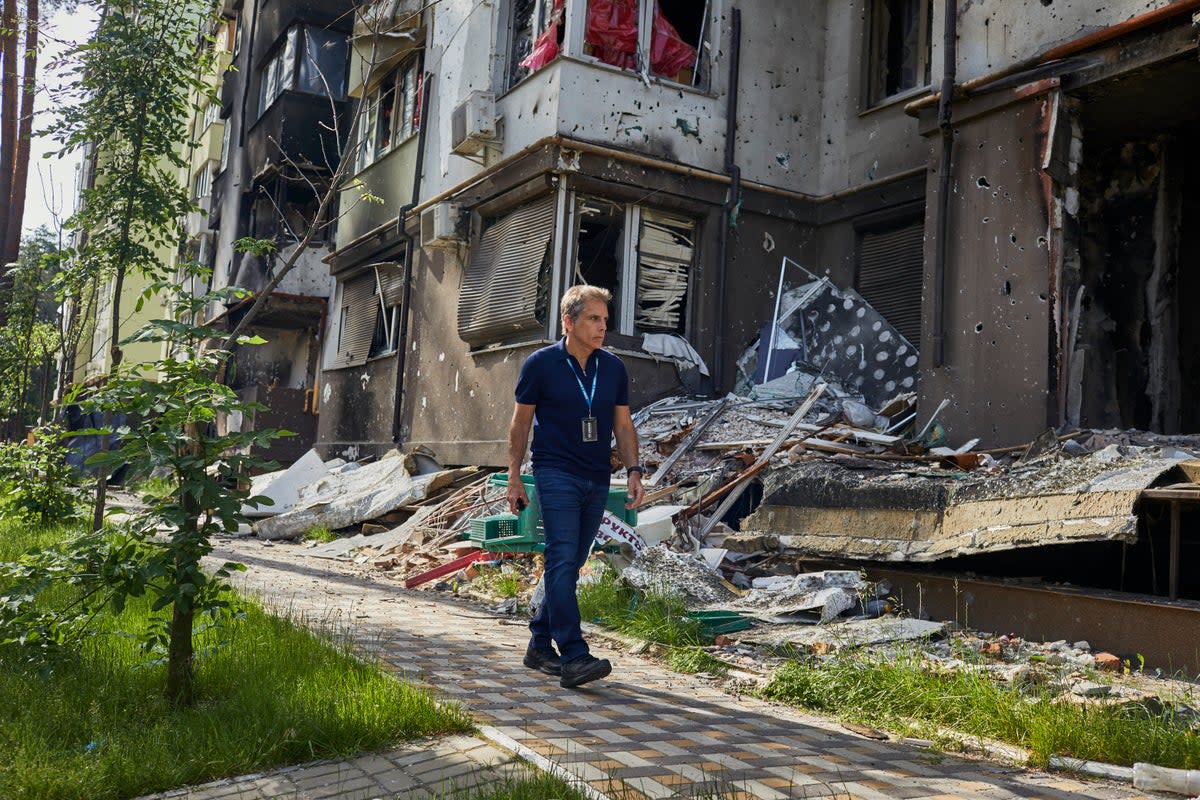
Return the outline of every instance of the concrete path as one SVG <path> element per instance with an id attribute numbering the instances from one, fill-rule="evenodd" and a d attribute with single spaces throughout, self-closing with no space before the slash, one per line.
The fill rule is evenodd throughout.
<path id="1" fill-rule="evenodd" d="M 832 722 L 746 697 L 734 697 L 689 676 L 676 674 L 648 660 L 593 642 L 595 654 L 613 659 L 614 672 L 608 679 L 574 690 L 561 689 L 555 680 L 520 665 L 528 635 L 524 624 L 432 592 L 411 591 L 348 565 L 304 556 L 304 547 L 241 539 L 223 541 L 215 557 L 246 563 L 248 571 L 235 576 L 241 585 L 279 612 L 352 634 L 362 650 L 376 654 L 399 673 L 467 706 L 481 729 L 481 738 L 455 737 L 355 759 L 314 764 L 170 793 L 160 797 L 213 798 L 418 798 L 451 796 L 455 786 L 492 781 L 519 768 L 514 755 L 573 780 L 595 799 L 638 800 L 645 798 L 838 798 L 866 800 L 933 798 L 1093 798 L 1111 800 L 1146 796 L 1126 785 L 1090 781 L 927 752 L 897 743 L 873 741 L 851 733 Z"/>

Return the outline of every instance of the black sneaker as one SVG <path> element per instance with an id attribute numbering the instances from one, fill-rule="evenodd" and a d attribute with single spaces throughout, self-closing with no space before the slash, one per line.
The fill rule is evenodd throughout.
<path id="1" fill-rule="evenodd" d="M 598 659 L 589 654 L 571 660 L 562 664 L 561 671 L 560 686 L 567 688 L 574 688 L 581 685 L 604 677 L 610 674 L 612 669 L 611 664 L 607 659 Z"/>
<path id="2" fill-rule="evenodd" d="M 528 647 L 522 663 L 530 669 L 539 670 L 547 674 L 558 676 L 562 672 L 559 654 L 551 647 L 536 648 Z"/>

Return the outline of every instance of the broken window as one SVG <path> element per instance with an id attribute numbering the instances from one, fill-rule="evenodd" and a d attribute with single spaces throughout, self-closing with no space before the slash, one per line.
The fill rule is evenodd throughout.
<path id="1" fill-rule="evenodd" d="M 357 160 L 357 169 L 361 170 L 382 157 L 392 149 L 417 133 L 420 123 L 420 109 L 421 59 L 419 54 L 409 59 L 386 77 L 370 94 L 359 125 L 359 136 Z"/>
<path id="2" fill-rule="evenodd" d="M 585 53 L 604 63 L 690 85 L 707 85 L 706 58 L 699 57 L 708 50 L 710 37 L 711 0 L 702 3 L 695 0 L 588 0 L 585 33 Z"/>
<path id="3" fill-rule="evenodd" d="M 503 341 L 534 331 L 544 333 L 547 321 L 548 291 L 556 205 L 555 195 L 548 195 L 518 208 L 486 226 L 466 265 L 460 292 L 458 316 L 458 334 L 465 342 L 479 346 Z"/>
<path id="4" fill-rule="evenodd" d="M 260 72 L 258 116 L 262 115 L 283 92 L 291 90 L 339 99 L 345 95 L 348 46 L 346 36 L 338 32 L 304 26 L 292 26 Z"/>
<path id="5" fill-rule="evenodd" d="M 379 300 L 376 295 L 377 280 L 374 271 L 367 269 L 339 283 L 339 302 L 336 317 L 337 330 L 332 332 L 333 352 L 328 356 L 326 368 L 330 369 L 362 365 L 370 355 L 379 313 Z"/>
<path id="6" fill-rule="evenodd" d="M 695 221 L 634 205 L 626 205 L 596 198 L 581 197 L 577 201 L 577 231 L 573 281 L 601 286 L 613 293 L 609 327 L 624 334 L 656 332 L 684 334 L 688 291 L 694 256 Z"/>
<path id="7" fill-rule="evenodd" d="M 868 57 L 867 106 L 873 106 L 893 96 L 930 83 L 931 0 L 871 0 L 868 33 L 869 40 Z"/>
<path id="8" fill-rule="evenodd" d="M 514 86 L 530 74 L 551 61 L 559 54 L 563 35 L 563 13 L 565 0 L 512 0 L 511 11 L 508 87 Z"/>
<path id="9" fill-rule="evenodd" d="M 915 219 L 897 225 L 860 232 L 855 288 L 864 299 L 912 345 L 919 346 L 921 333 L 924 230 L 923 220 Z"/>
<path id="10" fill-rule="evenodd" d="M 400 309 L 403 296 L 403 273 L 401 265 L 397 263 L 383 263 L 373 266 L 376 283 L 377 310 L 375 327 L 368 357 L 374 357 L 395 352 L 399 345 L 399 333 Z"/>

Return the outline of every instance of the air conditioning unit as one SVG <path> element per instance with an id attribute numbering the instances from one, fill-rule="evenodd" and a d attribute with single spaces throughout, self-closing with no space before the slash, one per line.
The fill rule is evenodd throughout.
<path id="1" fill-rule="evenodd" d="M 463 241 L 460 209 L 455 203 L 441 202 L 422 210 L 420 217 L 420 242 L 422 247 L 455 247 Z"/>
<path id="2" fill-rule="evenodd" d="M 487 144 L 497 141 L 496 111 L 494 94 L 490 92 L 473 91 L 452 111 L 452 125 L 451 148 L 453 152 L 460 155 L 475 154 L 482 150 Z"/>

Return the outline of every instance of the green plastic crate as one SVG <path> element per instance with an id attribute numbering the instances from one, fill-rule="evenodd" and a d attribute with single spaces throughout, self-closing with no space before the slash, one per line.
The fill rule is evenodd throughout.
<path id="1" fill-rule="evenodd" d="M 518 517 L 511 514 L 499 514 L 480 517 L 471 520 L 470 529 L 468 538 L 472 541 L 479 543 L 483 543 L 497 539 L 510 538 L 518 535 Z"/>
<path id="2" fill-rule="evenodd" d="M 523 534 L 535 529 L 544 533 L 544 529 L 533 476 L 522 474 L 521 478 L 531 505 L 519 514 L 518 531 Z M 611 486 L 609 491 L 605 509 L 632 527 L 637 525 L 637 511 L 624 508 L 627 501 L 627 489 L 623 486 Z M 508 473 L 494 473 L 489 480 L 489 485 L 497 487 L 508 487 Z"/>

